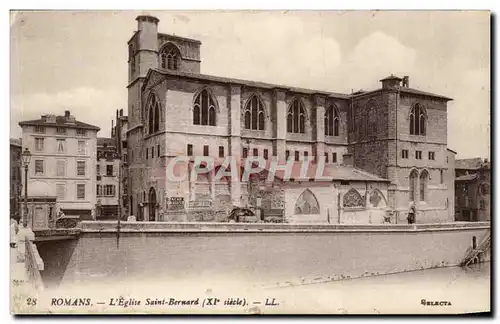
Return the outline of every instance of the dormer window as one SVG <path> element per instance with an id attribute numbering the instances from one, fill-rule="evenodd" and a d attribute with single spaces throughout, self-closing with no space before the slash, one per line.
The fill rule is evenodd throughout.
<path id="1" fill-rule="evenodd" d="M 174 45 L 172 43 L 168 43 L 168 44 L 164 46 L 160 52 L 161 67 L 164 69 L 174 70 L 178 70 L 179 66 L 179 61 L 181 57 L 179 49 Z"/>

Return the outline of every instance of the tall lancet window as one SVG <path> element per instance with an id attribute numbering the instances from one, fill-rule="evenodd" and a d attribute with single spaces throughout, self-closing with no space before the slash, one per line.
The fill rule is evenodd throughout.
<path id="1" fill-rule="evenodd" d="M 160 127 L 159 128 L 160 122 L 160 113 L 161 109 L 160 102 L 158 98 L 155 93 L 151 93 L 148 99 L 147 109 L 148 113 L 148 126 L 149 134 L 152 134 L 158 132 Z"/>
<path id="2" fill-rule="evenodd" d="M 340 115 L 336 105 L 331 105 L 326 109 L 325 114 L 325 121 L 324 119 L 325 127 L 324 132 L 326 136 L 339 136 L 340 119 Z"/>
<path id="3" fill-rule="evenodd" d="M 193 112 L 193 125 L 203 125 L 216 126 L 216 101 L 214 97 L 207 89 L 203 89 L 202 91 L 197 94 L 194 101 Z"/>
<path id="4" fill-rule="evenodd" d="M 412 202 L 416 201 L 416 195 L 418 179 L 418 173 L 416 170 L 412 170 L 409 177 L 409 201 Z"/>
<path id="5" fill-rule="evenodd" d="M 425 135 L 426 133 L 426 123 L 427 117 L 426 112 L 424 107 L 418 103 L 412 107 L 412 108 L 410 112 L 410 134 L 413 135 Z"/>
<path id="6" fill-rule="evenodd" d="M 244 121 L 245 129 L 260 130 L 264 130 L 265 126 L 264 106 L 261 100 L 257 95 L 253 95 L 247 102 L 245 107 L 244 114 Z"/>
<path id="7" fill-rule="evenodd" d="M 427 200 L 427 184 L 429 176 L 428 172 L 425 170 L 421 172 L 420 177 L 420 201 L 424 201 Z"/>
<path id="8" fill-rule="evenodd" d="M 300 99 L 295 99 L 289 107 L 287 115 L 287 132 L 294 133 L 305 133 L 305 111 L 303 103 Z"/>

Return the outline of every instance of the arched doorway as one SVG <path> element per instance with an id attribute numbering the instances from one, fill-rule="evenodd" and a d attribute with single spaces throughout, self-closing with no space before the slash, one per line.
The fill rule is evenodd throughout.
<path id="1" fill-rule="evenodd" d="M 149 201 L 148 205 L 149 213 L 149 221 L 155 221 L 156 219 L 156 193 L 154 188 L 152 187 L 151 186 L 149 193 Z"/>

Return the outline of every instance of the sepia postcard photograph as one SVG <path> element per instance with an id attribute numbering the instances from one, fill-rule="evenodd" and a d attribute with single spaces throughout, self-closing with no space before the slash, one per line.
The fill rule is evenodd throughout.
<path id="1" fill-rule="evenodd" d="M 477 10 L 9 10 L 10 121 L 4 121 L 10 137 L 10 210 L 9 263 L 10 313 L 16 315 L 84 314 L 171 315 L 438 315 L 491 314 L 492 220 L 491 133 L 491 11 Z"/>

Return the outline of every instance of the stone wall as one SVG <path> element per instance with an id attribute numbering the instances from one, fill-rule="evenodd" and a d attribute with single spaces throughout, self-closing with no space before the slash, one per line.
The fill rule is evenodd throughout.
<path id="1" fill-rule="evenodd" d="M 158 280 L 164 285 L 170 280 L 190 279 L 194 282 L 209 288 L 216 278 L 248 282 L 258 285 L 280 285 L 308 283 L 458 265 L 471 245 L 474 235 L 479 242 L 490 230 L 488 223 L 413 226 L 409 225 L 306 225 L 242 224 L 133 223 L 124 222 L 118 243 L 116 233 L 116 222 L 84 222 L 82 232 L 78 241 L 73 240 L 37 243 L 45 268 L 42 274 L 47 285 L 79 283 L 88 284 L 103 281 L 108 283 L 114 281 L 126 282 L 133 279 Z"/>
<path id="2" fill-rule="evenodd" d="M 387 183 L 383 182 L 379 183 L 351 182 L 348 184 L 343 184 L 339 181 L 332 182 L 317 182 L 304 184 L 303 182 L 296 182 L 286 183 L 281 185 L 284 191 L 285 207 L 285 215 L 288 222 L 297 223 L 320 223 L 343 224 L 383 224 L 386 213 L 387 201 L 388 194 L 387 187 Z M 319 206 L 319 213 L 311 214 L 296 214 L 295 207 L 299 197 L 306 191 L 304 190 L 309 190 L 313 194 L 317 201 Z M 363 206 L 351 207 L 344 206 L 344 196 L 352 189 L 357 191 L 361 197 Z M 379 197 L 376 202 L 371 198 L 376 195 Z"/>

